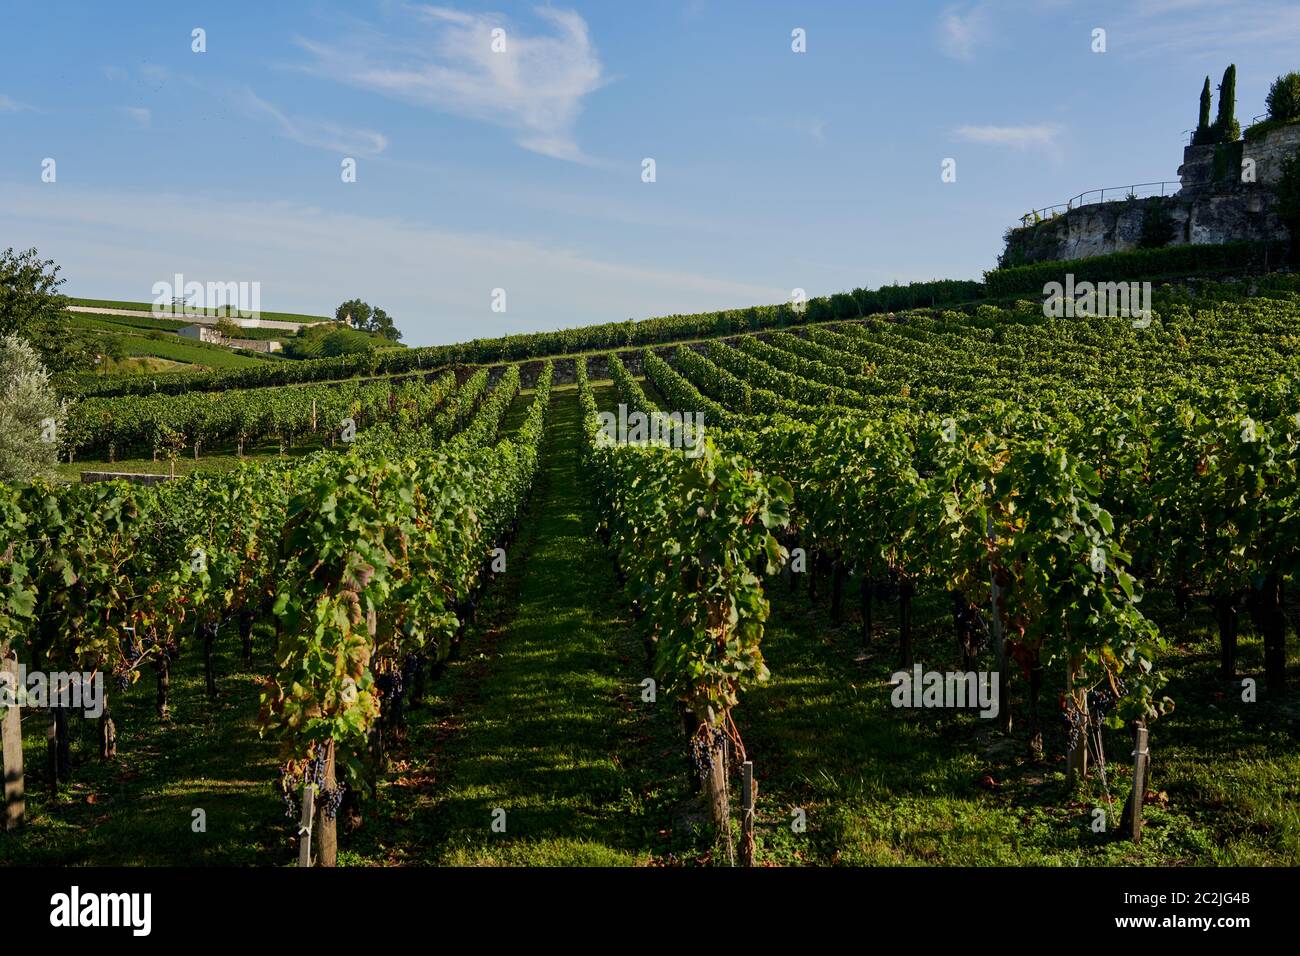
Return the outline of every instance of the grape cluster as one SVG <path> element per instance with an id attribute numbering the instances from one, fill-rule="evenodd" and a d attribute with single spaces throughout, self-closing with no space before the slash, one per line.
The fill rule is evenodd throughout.
<path id="1" fill-rule="evenodd" d="M 394 670 L 377 675 L 375 679 L 376 689 L 384 705 L 390 705 L 400 698 L 404 691 L 404 675 L 402 671 Z"/>
<path id="2" fill-rule="evenodd" d="M 289 772 L 287 768 L 282 766 L 279 770 L 279 782 L 282 798 L 285 805 L 285 817 L 291 820 L 297 820 L 300 814 L 297 797 L 300 787 L 298 783 L 299 777 Z"/>
<path id="3" fill-rule="evenodd" d="M 325 778 L 326 762 L 323 753 L 318 752 L 317 756 L 310 762 L 308 769 L 308 774 L 311 782 L 319 792 L 324 789 Z"/>
<path id="4" fill-rule="evenodd" d="M 1072 750 L 1077 749 L 1083 733 L 1085 721 L 1083 712 L 1076 707 L 1067 705 L 1061 712 L 1061 717 L 1066 729 L 1068 749 Z"/>
<path id="5" fill-rule="evenodd" d="M 346 783 L 340 781 L 333 789 L 321 789 L 319 799 L 318 806 L 326 819 L 331 820 L 335 819 L 346 789 Z"/>
<path id="6" fill-rule="evenodd" d="M 725 737 L 721 730 L 714 729 L 704 729 L 691 740 L 691 757 L 694 768 L 702 780 L 706 779 L 710 775 L 712 764 L 712 754 L 721 751 Z"/>
<path id="7" fill-rule="evenodd" d="M 133 635 L 126 635 L 121 638 L 121 647 L 123 662 L 121 668 L 115 671 L 114 676 L 118 689 L 125 692 L 131 684 L 131 673 L 143 655 L 143 648 Z"/>
<path id="8" fill-rule="evenodd" d="M 288 820 L 297 820 L 301 813 L 299 795 L 305 785 L 313 785 L 317 791 L 318 799 L 328 801 L 333 791 L 328 791 L 324 788 L 326 764 L 323 748 L 317 748 L 317 754 L 304 764 L 282 766 L 279 771 L 279 782 Z"/>
<path id="9" fill-rule="evenodd" d="M 151 636 L 145 638 L 142 643 L 143 647 L 146 649 L 158 648 L 158 656 L 160 660 L 164 660 L 171 662 L 179 658 L 179 646 L 177 642 L 173 641 L 162 642 L 155 637 Z"/>
<path id="10" fill-rule="evenodd" d="M 1116 695 L 1107 689 L 1089 691 L 1087 697 L 1089 713 L 1095 716 L 1097 721 L 1104 720 L 1108 712 L 1112 710 L 1116 702 Z"/>

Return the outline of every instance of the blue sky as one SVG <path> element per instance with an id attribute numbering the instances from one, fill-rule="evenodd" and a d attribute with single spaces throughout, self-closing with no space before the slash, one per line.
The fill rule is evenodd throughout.
<path id="1" fill-rule="evenodd" d="M 325 312 L 354 295 L 386 308 L 413 345 L 784 300 L 798 287 L 813 295 L 897 281 L 976 277 L 995 262 L 1003 230 L 1024 212 L 1094 188 L 1175 178 L 1204 77 L 1238 64 L 1238 117 L 1249 123 L 1275 75 L 1300 67 L 1300 6 L 1291 0 L 978 0 L 954 3 L 667 0 L 429 5 L 390 2 L 116 3 L 8 4 L 0 40 L 0 246 L 36 247 L 63 265 L 69 295 L 140 300 L 178 271 L 191 281 L 259 281 L 263 310 Z M 343 158 L 357 160 L 357 182 L 341 182 Z M 957 182 L 941 182 L 943 159 L 956 159 Z M 1090 50 L 1096 27 L 1106 29 L 1106 53 Z M 195 27 L 206 30 L 206 53 L 191 51 Z M 56 160 L 56 182 L 40 181 L 46 157 Z M 790 49 L 795 28 L 806 31 L 806 53 Z M 493 28 L 505 30 L 505 53 L 491 50 Z M 656 182 L 641 181 L 646 157 L 656 160 Z M 490 308 L 497 288 L 506 290 L 506 312 Z"/>

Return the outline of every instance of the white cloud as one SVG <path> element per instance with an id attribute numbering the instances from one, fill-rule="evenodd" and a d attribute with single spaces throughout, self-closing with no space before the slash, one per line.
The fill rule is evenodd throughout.
<path id="1" fill-rule="evenodd" d="M 554 30 L 552 35 L 531 34 L 500 16 L 472 14 L 435 6 L 410 7 L 425 30 L 414 27 L 401 37 L 359 33 L 336 45 L 301 39 L 296 42 L 315 57 L 308 69 L 315 74 L 427 108 L 513 130 L 518 145 L 546 156 L 575 161 L 585 161 L 573 131 L 585 97 L 607 82 L 584 19 L 575 12 L 546 7 L 538 7 L 534 13 Z M 506 50 L 496 53 L 492 47 L 492 29 L 505 29 Z"/>
<path id="2" fill-rule="evenodd" d="M 350 155 L 375 156 L 387 149 L 388 141 L 384 135 L 370 130 L 346 128 L 328 121 L 288 115 L 269 102 L 259 97 L 249 88 L 235 95 L 236 103 L 250 116 L 268 118 L 278 125 L 285 136 L 301 144 Z"/>
<path id="3" fill-rule="evenodd" d="M 938 26 L 940 47 L 946 55 L 954 59 L 965 61 L 973 60 L 977 48 L 990 38 L 991 32 L 987 7 L 982 3 L 972 5 L 954 4 L 947 7 L 941 13 Z"/>
<path id="4" fill-rule="evenodd" d="M 1245 66 L 1238 54 L 1242 50 L 1256 51 L 1282 49 L 1293 51 L 1300 42 L 1300 6 L 1292 0 L 1140 0 L 1112 34 L 1136 54 L 1148 59 L 1157 54 L 1182 53 L 1233 59 Z"/>
<path id="5" fill-rule="evenodd" d="M 123 107 L 119 110 L 125 115 L 141 129 L 146 129 L 151 126 L 152 118 L 152 112 L 149 108 L 139 107 Z"/>
<path id="6" fill-rule="evenodd" d="M 967 142 L 1021 149 L 1038 148 L 1053 150 L 1057 149 L 1057 138 L 1063 130 L 1058 124 L 1045 123 L 1031 125 L 1009 126 L 985 125 L 962 125 L 953 132 L 960 139 Z"/>
<path id="7" fill-rule="evenodd" d="M 595 254 L 543 243 L 437 229 L 408 221 L 328 211 L 287 203 L 228 202 L 162 193 L 104 193 L 0 184 L 0 207 L 6 210 L 6 229 L 60 263 L 72 294 L 147 300 L 152 284 L 180 272 L 198 281 L 259 281 L 266 309 L 325 314 L 343 300 L 359 294 L 395 315 L 409 343 L 453 342 L 488 336 L 785 300 L 789 290 L 664 266 L 619 263 Z M 492 313 L 490 305 L 492 288 L 507 289 L 508 313 Z"/>
<path id="8" fill-rule="evenodd" d="M 0 94 L 0 113 L 5 112 L 17 112 L 30 109 L 30 107 L 20 103 L 3 94 Z"/>

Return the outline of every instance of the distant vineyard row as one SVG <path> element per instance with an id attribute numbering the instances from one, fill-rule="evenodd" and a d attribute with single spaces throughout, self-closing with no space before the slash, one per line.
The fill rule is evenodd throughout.
<path id="1" fill-rule="evenodd" d="M 798 305 L 791 303 L 601 324 L 557 331 L 506 336 L 449 345 L 373 351 L 369 353 L 199 374 L 127 376 L 70 387 L 71 394 L 106 396 L 219 390 L 397 374 L 436 369 L 449 365 L 507 362 L 635 347 L 778 328 L 785 328 L 922 308 L 943 308 L 966 304 L 972 307 L 987 296 L 1040 296 L 1043 284 L 1071 271 L 1117 282 L 1141 273 L 1166 278 L 1179 275 L 1219 274 L 1256 269 L 1277 261 L 1278 249 L 1265 254 L 1245 244 L 1186 246 L 1155 250 L 1142 250 L 1094 259 L 988 272 L 984 281 L 940 280 L 857 290 L 814 298 Z"/>
<path id="2" fill-rule="evenodd" d="M 948 593 L 966 668 L 991 648 L 1002 680 L 1024 681 L 1032 732 L 1042 747 L 1040 700 L 1049 699 L 1048 679 L 1057 680 L 1072 779 L 1079 779 L 1089 737 L 1156 718 L 1171 708 L 1157 664 L 1166 640 L 1142 603 L 1144 588 L 1169 591 L 1178 609 L 1205 599 L 1219 621 L 1224 678 L 1235 677 L 1237 611 L 1248 608 L 1264 638 L 1264 678 L 1271 693 L 1285 686 L 1286 592 L 1300 583 L 1300 363 L 1291 344 L 1300 330 L 1300 296 L 1221 303 L 1208 298 L 1172 305 L 1144 329 L 1122 319 L 1045 320 L 1040 309 L 980 308 L 978 315 L 910 316 L 906 322 L 867 322 L 769 336 L 769 340 L 679 348 L 670 362 L 646 349 L 644 390 L 614 353 L 606 357 L 620 401 L 633 411 L 702 412 L 707 425 L 704 455 L 685 456 L 674 443 L 613 445 L 599 440 L 595 408 L 580 370 L 592 436 L 589 470 L 596 476 L 606 535 L 653 637 L 657 667 L 699 722 L 695 737 L 706 780 L 724 781 L 722 738 L 742 746 L 731 713 L 743 691 L 767 674 L 759 644 L 768 609 L 758 568 L 771 574 L 797 546 L 831 579 L 832 614 L 838 616 L 847 578 L 861 578 L 864 641 L 870 637 L 873 597 L 888 593 L 899 599 L 899 662 L 912 666 L 911 603 L 922 588 Z M 699 569 L 681 556 L 718 555 Z M 718 613 L 692 613 L 691 596 Z"/>

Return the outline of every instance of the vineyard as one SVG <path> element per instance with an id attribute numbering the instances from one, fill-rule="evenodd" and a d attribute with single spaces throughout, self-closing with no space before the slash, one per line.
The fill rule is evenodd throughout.
<path id="1" fill-rule="evenodd" d="M 1272 280 L 1250 297 L 1218 284 L 1160 291 L 1153 320 L 1045 318 L 1040 301 L 888 311 L 892 301 L 832 296 L 815 314 L 665 320 L 655 340 L 631 343 L 619 325 L 533 339 L 213 373 L 188 390 L 129 381 L 70 399 L 57 438 L 61 461 L 111 466 L 126 457 L 195 465 L 160 483 L 0 484 L 0 644 L 10 668 L 102 676 L 107 697 L 100 717 L 30 702 L 5 713 L 5 771 L 21 756 L 21 793 L 7 784 L 9 835 L 0 840 L 2 863 L 451 864 L 1300 864 L 1300 712 L 1294 690 L 1300 610 L 1300 290 Z M 639 412 L 646 429 L 610 437 L 611 425 Z M 204 468 L 210 455 L 234 456 L 234 468 Z M 915 295 L 962 297 L 968 289 L 916 290 Z"/>

